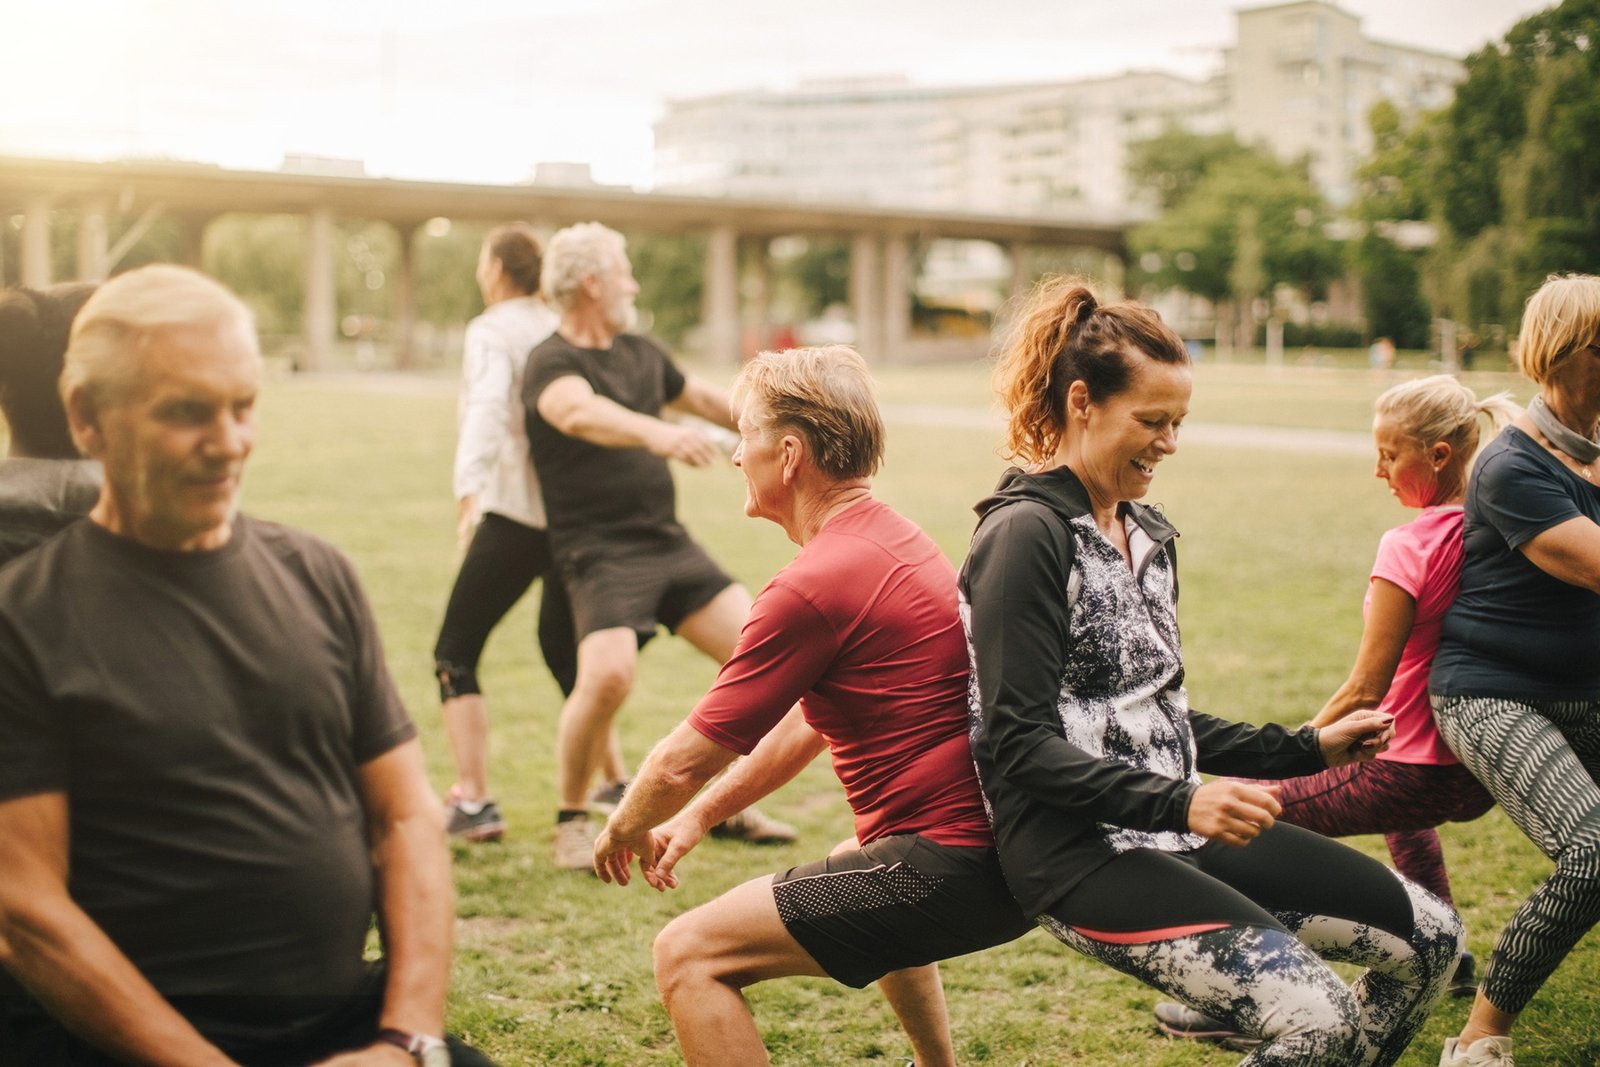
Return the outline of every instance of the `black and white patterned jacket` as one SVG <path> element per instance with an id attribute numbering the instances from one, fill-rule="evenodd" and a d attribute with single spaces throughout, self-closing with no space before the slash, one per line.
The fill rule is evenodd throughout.
<path id="1" fill-rule="evenodd" d="M 1201 772 L 1275 778 L 1312 773 L 1325 767 L 1314 731 L 1240 725 L 1189 710 L 1176 611 L 1175 529 L 1156 510 L 1134 503 L 1122 504 L 1133 567 L 1094 525 L 1086 490 L 1065 467 L 1040 474 L 1008 470 L 995 494 L 978 505 L 979 525 L 961 576 L 961 610 L 971 660 L 969 736 L 1008 883 L 1030 917 L 1046 909 L 1088 873 L 1117 853 L 1137 847 L 1187 852 L 1205 841 L 1187 830 L 1187 812 Z"/>

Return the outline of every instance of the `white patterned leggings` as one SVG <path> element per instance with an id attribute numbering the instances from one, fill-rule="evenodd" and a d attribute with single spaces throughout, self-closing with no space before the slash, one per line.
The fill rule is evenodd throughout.
<path id="1" fill-rule="evenodd" d="M 1453 908 L 1364 854 L 1296 826 L 1279 823 L 1242 849 L 1211 843 L 1193 853 L 1175 854 L 1142 848 L 1121 854 L 1087 876 L 1038 921 L 1062 942 L 1263 1041 L 1241 1064 L 1252 1067 L 1386 1067 L 1396 1062 L 1424 1022 L 1458 960 L 1463 930 Z M 1353 985 L 1347 986 L 1325 961 L 1349 962 L 1369 968 Z"/>
<path id="2" fill-rule="evenodd" d="M 1519 828 L 1555 865 L 1555 870 L 1517 910 L 1501 934 L 1487 967 L 1481 992 L 1499 1010 L 1517 1015 L 1588 930 L 1600 920 L 1600 733 L 1600 701 L 1523 703 L 1488 697 L 1434 697 L 1434 709 L 1440 732 L 1456 756 L 1483 784 Z"/>

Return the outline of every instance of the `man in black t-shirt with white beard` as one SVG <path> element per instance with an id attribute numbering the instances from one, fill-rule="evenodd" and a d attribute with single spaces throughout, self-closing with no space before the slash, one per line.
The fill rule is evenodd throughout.
<path id="1" fill-rule="evenodd" d="M 386 669 L 372 615 L 348 560 L 316 537 L 237 513 L 241 475 L 252 448 L 260 359 L 248 310 L 222 286 L 189 269 L 155 264 L 103 284 L 76 317 L 61 384 L 75 443 L 105 468 L 104 489 L 89 516 L 0 571 L 0 982 L 0 1066 L 87 1067 L 128 1063 L 195 1066 L 482 1067 L 489 1061 L 442 1034 L 454 907 L 441 808 L 425 777 L 419 743 Z M 387 962 L 369 966 L 363 952 L 375 911 Z"/>
<path id="2" fill-rule="evenodd" d="M 621 235 L 597 223 L 584 223 L 556 232 L 545 251 L 541 280 L 542 295 L 561 312 L 561 325 L 529 357 L 524 388 L 527 433 L 546 506 L 552 551 L 571 602 L 579 641 L 577 682 L 562 711 L 558 733 L 558 812 L 553 861 L 560 868 L 593 873 L 594 830 L 588 818 L 588 787 L 601 761 L 613 719 L 631 687 L 639 648 L 662 624 L 720 663 L 729 658 L 752 605 L 748 592 L 720 569 L 678 523 L 669 458 L 704 467 L 718 458 L 717 445 L 702 429 L 661 419 L 663 408 L 691 415 L 734 430 L 727 392 L 682 372 L 657 344 L 633 333 L 637 288 Z M 750 808 L 720 826 L 719 834 L 754 841 L 792 841 L 794 830 Z"/>

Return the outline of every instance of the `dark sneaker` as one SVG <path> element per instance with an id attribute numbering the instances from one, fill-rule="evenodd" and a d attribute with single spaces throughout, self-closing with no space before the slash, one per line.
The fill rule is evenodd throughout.
<path id="1" fill-rule="evenodd" d="M 767 815 L 752 806 L 711 827 L 710 835 L 717 838 L 739 840 L 756 844 L 776 844 L 793 842 L 797 837 L 797 831 L 795 827 Z"/>
<path id="2" fill-rule="evenodd" d="M 555 830 L 553 850 L 553 863 L 558 869 L 594 873 L 594 846 L 598 831 L 586 813 L 577 817 L 558 821 Z"/>
<path id="3" fill-rule="evenodd" d="M 590 808 L 603 814 L 611 814 L 619 805 L 630 781 L 624 780 L 601 784 L 595 788 L 588 798 L 588 803 Z"/>
<path id="4" fill-rule="evenodd" d="M 1476 974 L 1475 960 L 1471 952 L 1464 952 L 1447 986 L 1448 996 L 1459 998 L 1475 996 L 1478 984 Z"/>
<path id="5" fill-rule="evenodd" d="M 452 798 L 447 807 L 448 818 L 447 831 L 450 836 L 473 842 L 485 842 L 501 839 L 506 829 L 506 824 L 496 803 L 488 799 L 476 803 Z"/>
<path id="6" fill-rule="evenodd" d="M 1246 1051 L 1260 1044 L 1261 1040 L 1241 1033 L 1222 1021 L 1187 1006 L 1174 1002 L 1160 1002 L 1154 1009 L 1157 1027 L 1161 1032 L 1172 1038 L 1214 1042 L 1236 1051 Z"/>

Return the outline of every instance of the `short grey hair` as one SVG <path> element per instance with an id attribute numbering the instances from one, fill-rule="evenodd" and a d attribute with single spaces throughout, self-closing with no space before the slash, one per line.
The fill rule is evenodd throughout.
<path id="1" fill-rule="evenodd" d="M 540 289 L 546 301 L 560 309 L 570 309 L 575 302 L 584 278 L 603 274 L 612 267 L 612 257 L 625 255 L 625 239 L 622 234 L 597 222 L 586 222 L 563 228 L 552 236 L 545 250 L 541 272 Z"/>
<path id="2" fill-rule="evenodd" d="M 62 401 L 68 405 L 73 394 L 85 391 L 97 404 L 124 394 L 138 374 L 137 354 L 150 339 L 164 330 L 186 327 L 201 328 L 234 324 L 244 326 L 254 342 L 253 316 L 248 307 L 226 287 L 196 270 L 171 264 L 151 264 L 116 276 L 99 287 L 85 303 L 73 322 L 59 385 Z"/>
<path id="3" fill-rule="evenodd" d="M 839 482 L 871 477 L 878 470 L 884 455 L 885 433 L 881 412 L 874 397 L 871 378 L 863 358 L 846 344 L 762 352 L 745 364 L 734 383 L 730 397 L 737 408 L 749 403 L 756 409 L 752 417 L 766 429 L 800 434 L 806 441 L 814 464 L 823 474 Z"/>

